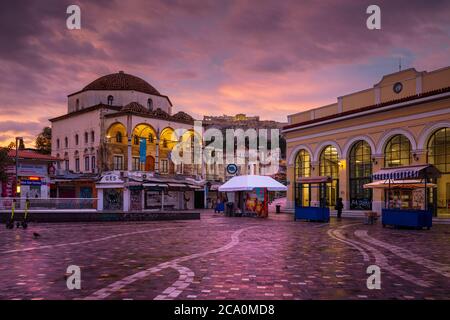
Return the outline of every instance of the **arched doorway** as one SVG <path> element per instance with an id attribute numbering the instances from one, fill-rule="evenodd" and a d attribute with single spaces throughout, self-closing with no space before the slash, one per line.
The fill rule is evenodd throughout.
<path id="1" fill-rule="evenodd" d="M 326 199 L 326 205 L 331 207 L 335 206 L 338 195 L 339 187 L 339 157 L 337 149 L 331 145 L 327 145 L 322 151 L 320 155 L 319 164 L 319 176 L 326 176 L 331 178 L 331 182 L 327 183 L 325 188 L 320 190 L 320 199 Z M 325 192 L 325 195 L 322 193 Z"/>
<path id="2" fill-rule="evenodd" d="M 440 217 L 450 217 L 450 128 L 443 128 L 434 132 L 429 139 L 427 147 L 427 151 L 428 163 L 435 165 L 437 169 L 441 172 L 442 176 L 435 181 L 437 183 L 437 187 L 433 195 L 436 199 L 437 207 L 437 215 Z"/>
<path id="3" fill-rule="evenodd" d="M 366 141 L 360 140 L 353 144 L 349 154 L 349 183 L 350 205 L 350 209 L 357 210 L 371 210 L 372 206 L 372 190 L 363 188 L 364 184 L 371 182 L 372 169 L 371 152 L 371 147 Z"/>
<path id="4" fill-rule="evenodd" d="M 310 206 L 310 200 L 311 188 L 310 184 L 301 184 L 301 189 L 297 179 L 311 176 L 311 159 L 310 155 L 307 150 L 301 149 L 297 154 L 295 159 L 294 174 L 294 192 L 295 206 Z"/>
<path id="5" fill-rule="evenodd" d="M 389 167 L 406 166 L 411 164 L 411 144 L 409 139 L 405 136 L 401 134 L 392 136 L 387 143 L 384 151 L 385 153 L 385 167 Z"/>
<path id="6" fill-rule="evenodd" d="M 155 159 L 154 157 L 149 155 L 149 156 L 146 157 L 145 167 L 145 171 L 155 171 Z"/>

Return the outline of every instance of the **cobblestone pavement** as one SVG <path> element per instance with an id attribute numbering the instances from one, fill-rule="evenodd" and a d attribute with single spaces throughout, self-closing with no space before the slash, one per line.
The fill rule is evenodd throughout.
<path id="1" fill-rule="evenodd" d="M 450 225 L 435 225 L 428 231 L 383 228 L 379 225 L 368 226 L 356 219 L 331 220 L 330 224 L 292 221 L 291 216 L 285 214 L 275 215 L 268 219 L 223 217 L 205 210 L 200 221 L 179 221 L 127 223 L 91 223 L 31 224 L 27 230 L 17 229 L 12 230 L 0 229 L 0 299 L 450 299 Z M 68 290 L 66 284 L 66 270 L 69 265 L 78 265 L 81 269 L 81 290 Z M 381 269 L 381 290 L 367 290 L 367 266 L 377 264 Z M 33 237 L 34 232 L 40 233 L 40 238 Z"/>

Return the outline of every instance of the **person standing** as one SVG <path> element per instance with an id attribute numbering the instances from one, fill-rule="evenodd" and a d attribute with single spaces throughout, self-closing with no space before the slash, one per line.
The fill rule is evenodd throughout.
<path id="1" fill-rule="evenodd" d="M 337 200 L 335 207 L 335 208 L 337 211 L 337 218 L 340 219 L 341 219 L 342 212 L 344 205 L 343 207 L 343 202 L 341 197 L 340 196 Z"/>

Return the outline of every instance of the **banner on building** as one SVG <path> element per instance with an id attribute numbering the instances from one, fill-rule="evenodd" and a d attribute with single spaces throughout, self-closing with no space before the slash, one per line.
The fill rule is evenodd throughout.
<path id="1" fill-rule="evenodd" d="M 140 151 L 139 153 L 140 157 L 140 161 L 141 163 L 145 163 L 146 161 L 146 139 L 144 138 L 140 138 Z"/>

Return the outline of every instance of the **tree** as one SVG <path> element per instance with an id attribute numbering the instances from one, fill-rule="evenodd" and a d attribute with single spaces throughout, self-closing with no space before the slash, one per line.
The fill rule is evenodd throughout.
<path id="1" fill-rule="evenodd" d="M 41 133 L 36 137 L 35 144 L 36 148 L 39 153 L 46 154 L 50 154 L 51 152 L 51 140 L 52 132 L 50 127 L 44 127 Z"/>
<path id="2" fill-rule="evenodd" d="M 10 152 L 10 148 L 8 147 L 4 148 L 0 148 L 0 181 L 3 182 L 7 180 L 7 175 L 6 171 L 8 166 L 9 165 L 13 163 L 13 161 L 8 155 L 9 150 Z"/>

